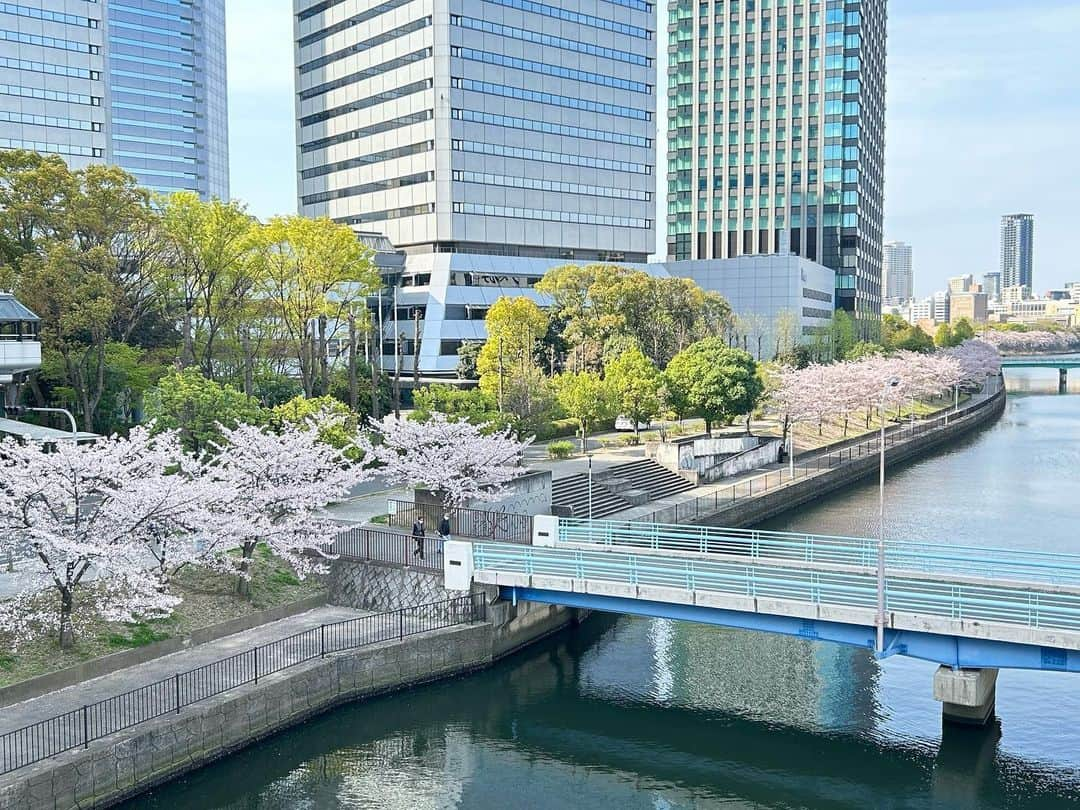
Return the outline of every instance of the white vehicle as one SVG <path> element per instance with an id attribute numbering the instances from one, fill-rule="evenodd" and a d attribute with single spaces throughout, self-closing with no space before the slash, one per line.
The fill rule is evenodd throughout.
<path id="1" fill-rule="evenodd" d="M 635 428 L 633 420 L 629 417 L 624 415 L 620 415 L 615 419 L 614 427 L 616 431 L 634 431 Z M 637 426 L 638 430 L 647 430 L 651 427 L 649 423 L 639 423 Z"/>

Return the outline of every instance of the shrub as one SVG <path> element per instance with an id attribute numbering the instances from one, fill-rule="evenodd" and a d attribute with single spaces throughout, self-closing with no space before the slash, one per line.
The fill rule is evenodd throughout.
<path id="1" fill-rule="evenodd" d="M 571 441 L 552 441 L 548 446 L 548 453 L 550 458 L 555 459 L 564 459 L 568 458 L 573 454 L 574 446 Z"/>
<path id="2" fill-rule="evenodd" d="M 638 436 L 630 434 L 632 435 L 626 435 L 621 437 L 621 443 L 626 446 L 635 446 L 639 445 L 640 441 Z"/>

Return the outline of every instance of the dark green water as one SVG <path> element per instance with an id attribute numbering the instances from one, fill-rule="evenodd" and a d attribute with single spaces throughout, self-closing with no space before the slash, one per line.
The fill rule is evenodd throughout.
<path id="1" fill-rule="evenodd" d="M 694 808 L 1080 808 L 1080 675 L 1003 671 L 998 688 L 998 722 L 988 730 L 943 729 L 930 687 L 934 665 L 897 657 L 879 664 L 861 649 L 664 621 L 596 616 L 589 622 L 478 675 L 340 709 L 133 801 L 129 808 L 284 810 L 294 808 L 504 808 L 677 809 Z M 1080 551 L 1080 396 L 1056 396 L 1056 373 L 1031 372 L 1012 376 L 1009 410 L 994 427 L 935 457 L 890 471 L 887 526 L 890 537 Z M 769 528 L 855 534 L 876 532 L 877 488 L 871 483 L 771 523 Z"/>

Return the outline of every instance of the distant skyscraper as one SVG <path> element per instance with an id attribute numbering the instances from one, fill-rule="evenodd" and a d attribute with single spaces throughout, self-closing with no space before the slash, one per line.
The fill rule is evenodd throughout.
<path id="1" fill-rule="evenodd" d="M 667 254 L 669 259 L 711 259 L 789 251 L 825 264 L 837 272 L 837 306 L 873 319 L 880 315 L 882 292 L 882 214 L 885 102 L 886 0 L 840 3 L 723 2 L 719 0 L 668 0 Z"/>
<path id="2" fill-rule="evenodd" d="M 954 294 L 971 292 L 975 285 L 974 276 L 970 274 L 961 276 L 951 277 L 948 281 L 948 285 L 950 294 Z"/>
<path id="3" fill-rule="evenodd" d="M 577 0 L 430 0 L 426 3 L 403 0 L 293 0 L 297 89 L 299 210 L 306 215 L 324 215 L 359 229 L 378 230 L 409 254 L 446 253 L 490 254 L 588 261 L 619 259 L 643 261 L 654 249 L 655 188 L 656 12 L 647 0 L 608 0 L 583 4 Z"/>
<path id="4" fill-rule="evenodd" d="M 1002 287 L 1002 275 L 1000 271 L 992 271 L 984 274 L 983 285 L 983 290 L 988 296 L 989 300 L 995 301 L 1000 299 Z"/>
<path id="5" fill-rule="evenodd" d="M 1030 214 L 1012 214 L 1001 217 L 1001 245 L 1000 249 L 1001 271 L 1001 283 L 1003 288 L 1024 286 L 1031 292 L 1033 279 L 1033 259 L 1034 217 Z"/>
<path id="6" fill-rule="evenodd" d="M 102 162 L 114 163 L 133 173 L 141 183 L 158 191 L 192 190 L 204 196 L 228 197 L 228 163 L 224 0 L 128 0 L 98 3 L 92 0 L 21 0 L 17 3 L 0 3 L 0 75 L 0 148 L 23 148 L 60 155 L 75 168 Z"/>
<path id="7" fill-rule="evenodd" d="M 884 243 L 883 256 L 883 291 L 884 303 L 894 305 L 913 298 L 913 283 L 912 250 L 911 246 L 901 241 L 893 241 Z"/>

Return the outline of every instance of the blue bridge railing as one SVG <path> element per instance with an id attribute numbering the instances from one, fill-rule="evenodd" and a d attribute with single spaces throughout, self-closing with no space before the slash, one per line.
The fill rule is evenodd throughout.
<path id="1" fill-rule="evenodd" d="M 826 606 L 872 609 L 876 608 L 876 582 L 873 573 L 842 572 L 768 564 L 751 564 L 700 557 L 674 557 L 628 551 L 533 547 L 481 543 L 472 545 L 474 572 L 563 578 L 635 586 L 656 586 L 694 592 L 712 592 L 738 597 L 775 599 Z M 1000 623 L 1047 630 L 1080 631 L 1080 593 L 1049 592 L 1013 584 L 990 585 L 924 578 L 890 572 L 886 578 L 886 610 L 945 619 Z"/>
<path id="2" fill-rule="evenodd" d="M 580 520 L 560 518 L 558 542 L 612 548 L 638 549 L 658 553 L 675 551 L 744 557 L 764 563 L 802 562 L 863 567 L 877 566 L 877 539 L 723 528 L 679 524 L 651 524 L 632 521 Z M 964 575 L 1001 580 L 1032 581 L 1080 586 L 1080 554 L 1015 549 L 959 546 L 908 541 L 886 540 L 885 566 L 893 570 Z"/>

